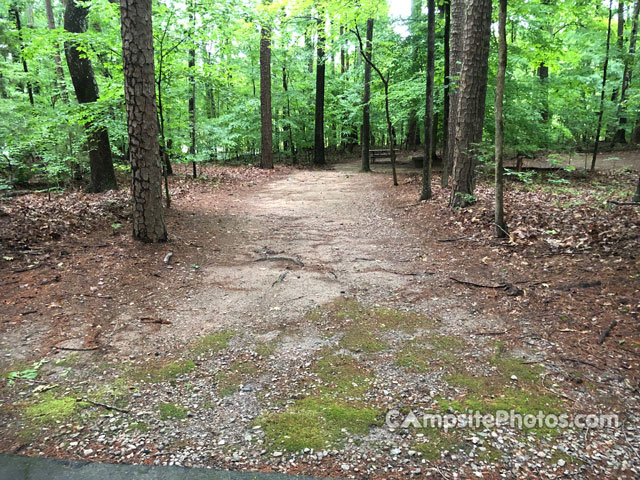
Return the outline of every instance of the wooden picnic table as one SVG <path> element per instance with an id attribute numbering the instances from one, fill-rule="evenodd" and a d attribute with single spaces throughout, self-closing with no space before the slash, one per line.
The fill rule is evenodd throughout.
<path id="1" fill-rule="evenodd" d="M 370 163 L 375 163 L 375 160 L 381 158 L 391 158 L 390 150 L 388 149 L 372 149 L 374 150 L 369 150 L 370 158 Z"/>

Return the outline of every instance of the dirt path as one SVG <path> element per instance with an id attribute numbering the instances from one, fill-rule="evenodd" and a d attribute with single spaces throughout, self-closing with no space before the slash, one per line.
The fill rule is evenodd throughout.
<path id="1" fill-rule="evenodd" d="M 387 175 L 361 175 L 340 167 L 333 171 L 298 171 L 261 185 L 176 200 L 184 230 L 172 244 L 192 242 L 196 250 L 176 250 L 169 267 L 160 262 L 168 247 L 146 247 L 141 254 L 153 265 L 146 292 L 129 302 L 126 292 L 118 292 L 119 306 L 94 324 L 99 326 L 102 351 L 67 352 L 39 369 L 43 393 L 34 393 L 34 383 L 22 382 L 3 388 L 4 451 L 131 463 L 173 464 L 361 478 L 451 477 L 455 472 L 462 478 L 510 478 L 636 476 L 640 471 L 637 391 L 626 385 L 616 359 L 603 369 L 585 371 L 556 359 L 563 351 L 542 329 L 524 291 L 478 290 L 453 282 L 450 277 L 475 278 L 494 284 L 507 280 L 528 290 L 527 270 L 507 272 L 499 252 L 474 251 L 473 245 L 452 243 L 439 225 L 412 222 L 410 207 L 391 192 Z M 470 410 L 491 414 L 505 410 L 522 416 L 539 414 L 615 413 L 628 423 L 619 428 L 559 429 L 541 425 L 523 429 L 507 425 L 472 428 L 406 428 L 385 424 L 387 413 L 463 413 Z M 25 325 L 2 334 L 5 348 L 31 328 Z M 68 338 L 86 334 L 86 325 L 69 323 Z M 184 279 L 179 289 L 167 279 L 171 275 Z M 44 328 L 34 338 L 41 341 L 48 330 Z"/>

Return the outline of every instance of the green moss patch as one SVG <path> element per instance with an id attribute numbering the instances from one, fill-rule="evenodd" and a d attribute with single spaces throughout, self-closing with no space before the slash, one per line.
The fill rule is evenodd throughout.
<path id="1" fill-rule="evenodd" d="M 398 354 L 396 363 L 412 372 L 423 372 L 433 368 L 444 368 L 448 370 L 452 370 L 456 368 L 460 360 L 459 355 L 467 346 L 466 342 L 456 337 L 440 336 L 427 336 L 410 342 L 403 347 Z"/>
<path id="2" fill-rule="evenodd" d="M 293 406 L 283 413 L 264 415 L 256 421 L 263 426 L 268 446 L 273 450 L 282 449 L 294 452 L 306 448 L 310 448 L 318 450 L 342 443 L 348 434 L 366 434 L 372 426 L 381 424 L 382 418 L 382 411 L 366 408 L 362 404 L 342 402 L 327 395 L 320 395 L 298 400 Z"/>
<path id="3" fill-rule="evenodd" d="M 192 372 L 195 368 L 195 363 L 190 360 L 179 360 L 174 362 L 163 364 L 152 363 L 145 365 L 135 367 L 127 373 L 131 379 L 139 381 L 145 381 L 153 383 L 158 383 L 168 381 L 174 379 L 179 376 Z"/>
<path id="4" fill-rule="evenodd" d="M 456 452 L 463 448 L 464 443 L 460 437 L 459 432 L 453 431 L 445 431 L 444 429 L 432 428 L 421 428 L 416 431 L 424 435 L 419 442 L 413 444 L 412 448 L 416 451 L 421 453 L 424 458 L 430 461 L 435 461 L 441 458 L 441 454 L 445 451 L 452 452 Z"/>
<path id="5" fill-rule="evenodd" d="M 375 353 L 387 349 L 388 345 L 373 334 L 358 327 L 347 330 L 347 331 L 339 342 L 339 346 L 345 349 L 355 352 Z"/>
<path id="6" fill-rule="evenodd" d="M 192 352 L 198 355 L 206 353 L 215 353 L 226 348 L 230 340 L 236 333 L 232 331 L 219 331 L 203 337 L 199 338 L 195 345 L 192 348 Z"/>
<path id="7" fill-rule="evenodd" d="M 313 372 L 324 382 L 329 384 L 330 388 L 335 394 L 345 396 L 357 396 L 362 394 L 368 390 L 369 386 L 369 377 L 370 373 L 363 364 L 353 357 L 349 355 L 344 355 L 326 354 L 318 359 L 313 367 Z"/>
<path id="8" fill-rule="evenodd" d="M 159 416 L 162 420 L 175 419 L 185 419 L 187 416 L 187 410 L 183 407 L 170 403 L 161 403 L 158 407 Z"/>
<path id="9" fill-rule="evenodd" d="M 41 397 L 39 402 L 29 406 L 25 410 L 25 418 L 37 424 L 51 424 L 65 421 L 72 417 L 83 408 L 87 408 L 90 404 L 83 402 L 77 402 L 75 398 L 67 396 L 57 397 L 52 394 L 46 394 Z"/>
<path id="10" fill-rule="evenodd" d="M 490 376 L 480 377 L 461 371 L 445 377 L 446 381 L 452 385 L 467 390 L 466 394 L 458 400 L 439 399 L 439 404 L 445 409 L 461 412 L 472 411 L 478 411 L 484 414 L 494 414 L 499 410 L 514 411 L 522 416 L 529 415 L 537 415 L 540 411 L 550 414 L 561 414 L 563 410 L 563 402 L 557 395 L 543 391 L 540 387 L 540 381 L 541 367 L 523 364 L 521 360 L 506 356 L 494 356 L 489 362 L 497 368 L 497 373 Z M 549 429 L 537 426 L 530 430 L 544 433 L 552 433 Z"/>

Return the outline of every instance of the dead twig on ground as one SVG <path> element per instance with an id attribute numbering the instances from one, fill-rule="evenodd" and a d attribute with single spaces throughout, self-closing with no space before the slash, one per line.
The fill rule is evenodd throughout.
<path id="1" fill-rule="evenodd" d="M 599 370 L 604 370 L 604 369 L 592 363 L 580 359 L 576 359 L 565 357 L 559 357 L 556 359 L 567 362 L 577 363 L 585 365 L 590 366 Z"/>
<path id="2" fill-rule="evenodd" d="M 83 402 L 88 403 L 92 405 L 97 406 L 104 408 L 108 410 L 116 411 L 122 413 L 129 413 L 129 410 L 120 408 L 115 406 L 93 401 L 85 397 L 83 398 L 76 398 L 76 402 Z"/>
<path id="3" fill-rule="evenodd" d="M 99 346 L 85 347 L 71 347 L 53 346 L 52 348 L 59 350 L 72 351 L 92 351 L 97 350 L 101 347 Z"/>
<path id="4" fill-rule="evenodd" d="M 284 273 L 280 274 L 279 278 L 272 283 L 272 287 L 276 287 L 274 286 L 276 285 L 283 282 L 284 281 L 286 277 L 288 272 L 282 272 Z"/>
<path id="5" fill-rule="evenodd" d="M 169 251 L 165 256 L 163 260 L 163 263 L 167 265 L 169 265 L 171 259 L 173 255 L 173 252 L 171 251 Z"/>
<path id="6" fill-rule="evenodd" d="M 273 256 L 275 257 L 265 257 L 259 258 L 254 260 L 254 262 L 270 261 L 286 261 L 291 262 L 298 266 L 303 267 L 304 267 L 304 263 L 302 262 L 298 259 L 291 257 L 277 256 Z"/>
<path id="7" fill-rule="evenodd" d="M 518 296 L 524 294 L 523 290 L 516 286 L 512 284 L 508 283 L 504 283 L 493 285 L 480 284 L 468 281 L 458 279 L 454 277 L 448 277 L 452 280 L 458 283 L 469 286 L 480 288 L 495 289 L 504 290 L 508 296 Z"/>

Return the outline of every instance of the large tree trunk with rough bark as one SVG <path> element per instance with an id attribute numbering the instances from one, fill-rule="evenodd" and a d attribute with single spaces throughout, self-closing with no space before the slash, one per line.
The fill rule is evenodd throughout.
<path id="1" fill-rule="evenodd" d="M 325 26 L 324 17 L 320 11 L 317 24 L 318 28 L 316 78 L 315 120 L 314 139 L 314 154 L 313 163 L 316 165 L 324 165 L 326 162 L 325 157 L 324 134 L 324 108 L 325 86 L 325 54 L 324 50 L 325 36 L 324 30 Z"/>
<path id="2" fill-rule="evenodd" d="M 504 218 L 504 173 L 503 169 L 504 157 L 503 151 L 504 139 L 503 105 L 507 60 L 506 27 L 507 0 L 499 0 L 499 19 L 498 34 L 499 52 L 498 54 L 499 60 L 495 94 L 495 185 L 495 235 L 499 238 L 504 238 L 507 234 L 507 227 Z"/>
<path id="3" fill-rule="evenodd" d="M 450 206 L 466 206 L 474 202 L 473 194 L 475 177 L 476 153 L 475 149 L 482 139 L 483 125 L 486 97 L 492 4 L 492 0 L 470 0 L 469 4 L 464 36 L 463 62 L 460 78 L 460 85 L 457 102 L 458 106 L 456 136 L 454 145 L 452 190 L 450 200 Z"/>
<path id="4" fill-rule="evenodd" d="M 623 76 L 617 112 L 618 124 L 617 129 L 613 141 L 615 143 L 626 143 L 626 131 L 625 126 L 627 122 L 627 117 L 625 111 L 626 107 L 625 103 L 627 98 L 628 89 L 631 84 L 633 73 L 633 68 L 635 61 L 636 46 L 638 29 L 638 20 L 640 12 L 640 0 L 637 0 L 634 6 L 632 21 L 632 29 L 629 41 L 629 48 L 628 55 L 625 55 Z"/>
<path id="5" fill-rule="evenodd" d="M 434 122 L 433 108 L 435 59 L 435 0 L 428 0 L 428 20 L 427 43 L 427 67 L 426 90 L 425 125 L 424 124 L 425 138 L 422 185 L 420 200 L 428 200 L 432 198 L 431 177 L 432 149 L 433 151 L 435 143 L 433 124 Z"/>
<path id="6" fill-rule="evenodd" d="M 162 172 L 158 136 L 158 126 L 154 71 L 152 16 L 151 0 L 121 0 L 121 24 L 126 105 L 132 178 L 133 212 L 133 234 L 136 239 L 147 242 L 167 241 L 167 234 L 163 215 L 162 196 Z"/>
<path id="7" fill-rule="evenodd" d="M 261 30 L 260 45 L 260 102 L 261 124 L 261 161 L 260 166 L 264 169 L 273 169 L 273 143 L 272 120 L 271 89 L 271 32 L 269 26 L 262 26 Z"/>
<path id="8" fill-rule="evenodd" d="M 450 35 L 451 25 L 450 0 L 444 0 L 443 5 L 445 21 L 444 30 L 444 81 L 443 116 L 442 141 L 442 166 L 441 185 L 444 189 L 448 184 L 449 176 L 449 170 L 450 166 L 448 160 L 449 141 L 448 140 L 449 136 L 450 108 L 450 91 L 451 87 L 450 76 Z"/>
<path id="9" fill-rule="evenodd" d="M 366 25 L 365 50 L 363 54 L 370 60 L 364 64 L 364 82 L 363 105 L 363 120 L 361 136 L 361 143 L 362 147 L 361 154 L 361 170 L 364 172 L 370 172 L 370 142 L 371 138 L 370 127 L 370 111 L 371 89 L 371 66 L 369 62 L 372 60 L 372 43 L 374 20 L 369 18 Z"/>
<path id="10" fill-rule="evenodd" d="M 117 188 L 117 184 L 113 164 L 108 132 L 105 127 L 95 125 L 93 121 L 88 120 L 84 125 L 88 140 L 91 177 L 91 191 L 98 192 Z M 80 104 L 96 102 L 99 96 L 98 87 L 92 65 L 90 60 L 79 46 L 77 41 L 70 40 L 65 43 L 65 53 L 68 66 L 77 99 Z M 68 0 L 65 11 L 64 20 L 64 27 L 68 32 L 77 34 L 87 32 L 87 8 L 78 5 L 75 0 Z"/>
<path id="11" fill-rule="evenodd" d="M 447 141 L 443 158 L 443 175 L 442 184 L 446 186 L 449 182 L 448 178 L 453 164 L 453 159 L 454 147 L 456 136 L 459 88 L 460 84 L 460 75 L 462 64 L 464 26 L 466 19 L 466 5 L 465 0 L 450 0 L 450 24 L 449 47 L 449 111 Z"/>

